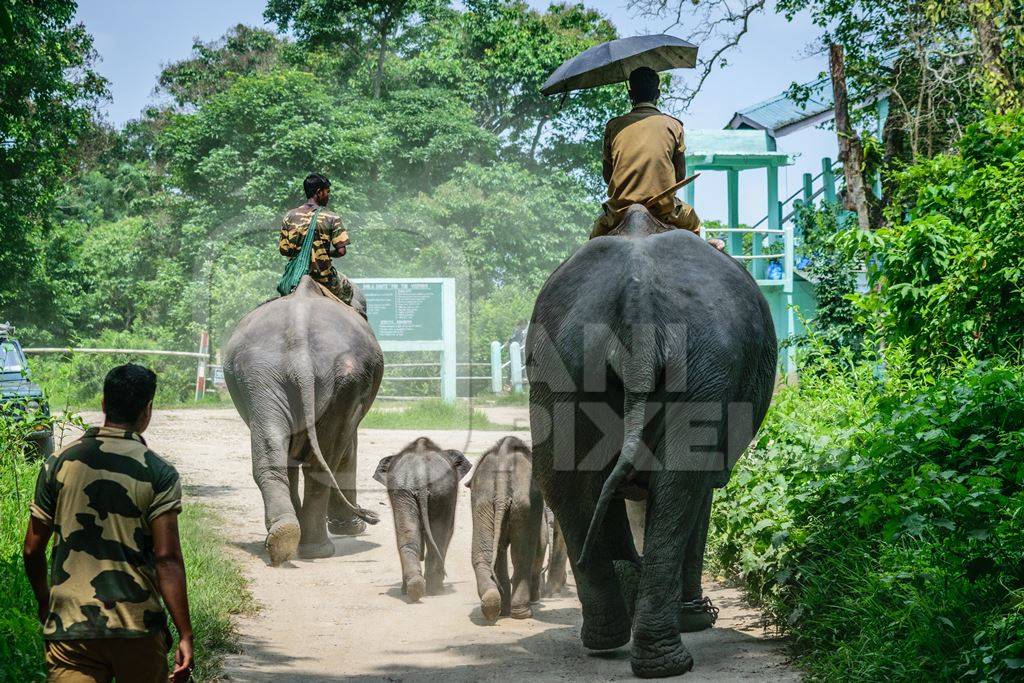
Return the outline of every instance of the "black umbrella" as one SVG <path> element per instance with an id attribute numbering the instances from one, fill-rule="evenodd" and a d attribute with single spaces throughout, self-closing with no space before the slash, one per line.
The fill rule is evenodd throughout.
<path id="1" fill-rule="evenodd" d="M 678 68 L 694 68 L 697 57 L 697 46 L 673 36 L 661 34 L 625 38 L 606 42 L 588 49 L 563 63 L 548 79 L 541 88 L 541 94 L 550 95 L 627 81 L 629 75 L 634 69 L 645 66 L 660 71 Z"/>

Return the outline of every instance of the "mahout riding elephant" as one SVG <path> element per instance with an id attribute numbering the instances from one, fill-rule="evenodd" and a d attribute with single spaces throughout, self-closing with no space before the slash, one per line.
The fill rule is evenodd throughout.
<path id="1" fill-rule="evenodd" d="M 546 555 L 547 563 L 545 567 L 542 593 L 542 597 L 551 597 L 561 592 L 566 582 L 566 574 L 568 558 L 563 534 L 549 507 L 545 505 L 542 531 L 543 535 L 541 557 Z"/>
<path id="2" fill-rule="evenodd" d="M 767 412 L 776 375 L 777 345 L 770 310 L 753 279 L 739 263 L 686 230 L 665 230 L 642 206 L 629 207 L 616 234 L 589 240 L 553 272 L 538 296 L 528 333 L 527 348 L 534 477 L 563 531 L 583 612 L 581 638 L 585 646 L 599 651 L 623 646 L 632 639 L 631 666 L 640 677 L 669 676 L 689 671 L 694 661 L 679 637 L 681 571 L 685 549 L 692 541 L 711 488 L 723 484 Z M 646 499 L 647 513 L 642 564 L 630 532 L 623 498 Z"/>
<path id="3" fill-rule="evenodd" d="M 544 502 L 532 476 L 531 451 L 523 441 L 512 435 L 501 439 L 480 458 L 467 485 L 471 490 L 473 532 L 471 555 L 483 617 L 492 622 L 501 615 L 519 619 L 532 617 L 531 603 L 540 599 L 543 552 L 541 546 Z M 511 554 L 512 574 L 510 578 L 508 567 L 508 556 Z"/>
<path id="4" fill-rule="evenodd" d="M 357 427 L 373 403 L 383 374 L 383 355 L 370 326 L 359 312 L 366 300 L 357 292 L 352 307 L 326 297 L 317 284 L 306 275 L 292 294 L 265 302 L 245 316 L 237 325 L 224 349 L 224 376 L 234 404 L 250 430 L 253 476 L 262 494 L 267 531 L 266 546 L 273 566 L 296 556 L 307 559 L 329 557 L 335 552 L 326 530 L 329 511 L 333 533 L 356 534 L 379 521 L 377 515 L 356 505 Z M 299 470 L 303 473 L 304 491 L 299 495 Z"/>
<path id="5" fill-rule="evenodd" d="M 454 528 L 459 481 L 469 472 L 472 466 L 460 451 L 443 449 L 427 437 L 419 437 L 396 454 L 381 458 L 373 478 L 387 487 L 394 518 L 397 547 L 402 570 L 402 591 L 412 603 L 419 601 L 424 594 L 435 595 L 441 592 L 445 575 L 445 558 Z M 425 560 L 426 578 L 420 564 Z"/>

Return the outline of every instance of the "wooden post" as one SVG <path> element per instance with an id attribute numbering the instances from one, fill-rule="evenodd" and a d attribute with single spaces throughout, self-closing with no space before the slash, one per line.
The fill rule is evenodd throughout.
<path id="1" fill-rule="evenodd" d="M 521 345 L 517 342 L 512 341 L 509 345 L 510 363 L 510 372 L 511 376 L 510 381 L 514 393 L 521 393 L 523 390 L 523 369 Z"/>
<path id="2" fill-rule="evenodd" d="M 853 129 L 850 121 L 848 96 L 846 84 L 843 47 L 832 43 L 829 47 L 830 69 L 834 98 L 835 122 L 839 148 L 839 158 L 843 165 L 846 184 L 845 205 L 847 209 L 857 213 L 859 228 L 866 230 L 871 229 L 870 216 L 863 172 L 864 155 L 860 139 Z"/>
<path id="3" fill-rule="evenodd" d="M 814 193 L 813 186 L 813 177 L 811 173 L 803 173 L 803 195 L 804 203 L 809 205 L 813 203 L 813 197 Z"/>
<path id="4" fill-rule="evenodd" d="M 833 162 L 830 158 L 826 157 L 822 159 L 822 180 L 823 184 L 825 201 L 834 204 L 837 199 L 835 180 L 835 176 L 832 168 Z"/>
<path id="5" fill-rule="evenodd" d="M 198 358 L 195 394 L 195 401 L 199 401 L 205 393 L 206 367 L 209 358 L 202 356 Z M 198 354 L 208 354 L 209 344 L 209 335 L 206 330 L 202 330 L 200 340 Z"/>
<path id="6" fill-rule="evenodd" d="M 727 227 L 731 229 L 737 229 L 739 226 L 739 202 L 738 193 L 739 171 L 735 169 L 728 169 L 727 174 L 728 218 L 727 221 Z M 728 250 L 731 255 L 741 255 L 743 250 L 743 233 L 729 233 L 728 244 Z"/>
<path id="7" fill-rule="evenodd" d="M 490 349 L 491 381 L 491 389 L 493 393 L 497 394 L 501 392 L 502 388 L 502 374 L 501 351 L 501 344 L 497 341 L 492 341 Z"/>

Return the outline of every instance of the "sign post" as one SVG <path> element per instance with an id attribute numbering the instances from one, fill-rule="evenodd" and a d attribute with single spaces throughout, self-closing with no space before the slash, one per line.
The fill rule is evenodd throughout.
<path id="1" fill-rule="evenodd" d="M 456 395 L 456 335 L 455 280 L 451 278 L 363 278 L 351 280 L 360 288 L 367 300 L 367 316 L 382 350 L 386 352 L 407 351 L 437 351 L 441 353 L 440 372 L 441 396 L 446 403 L 454 402 Z"/>

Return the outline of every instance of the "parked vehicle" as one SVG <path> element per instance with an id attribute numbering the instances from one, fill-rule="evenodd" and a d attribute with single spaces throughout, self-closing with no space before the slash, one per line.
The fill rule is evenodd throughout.
<path id="1" fill-rule="evenodd" d="M 30 374 L 23 351 L 15 336 L 15 328 L 9 323 L 1 323 L 0 328 L 0 413 L 7 417 L 13 417 L 17 422 L 25 421 L 34 425 L 29 437 L 30 442 L 39 456 L 44 458 L 52 454 L 54 447 L 53 433 L 49 421 L 50 410 L 42 388 L 31 381 Z"/>

